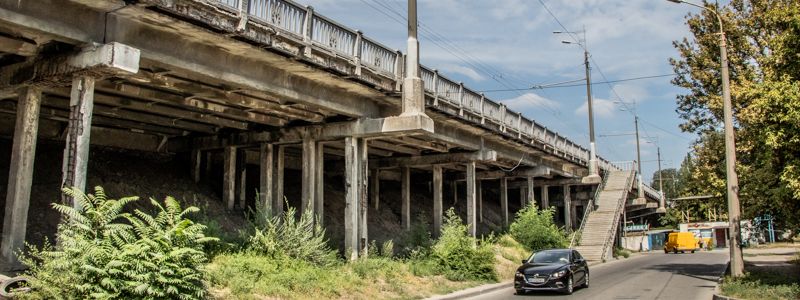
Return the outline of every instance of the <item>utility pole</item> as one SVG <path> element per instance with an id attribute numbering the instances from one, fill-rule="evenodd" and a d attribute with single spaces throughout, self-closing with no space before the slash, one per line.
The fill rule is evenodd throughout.
<path id="1" fill-rule="evenodd" d="M 736 277 L 743 276 L 744 270 L 741 244 L 740 205 L 738 195 L 738 178 L 735 167 L 736 160 L 735 147 L 735 139 L 733 126 L 732 105 L 731 101 L 726 39 L 723 27 L 723 23 L 719 14 L 716 10 L 703 6 L 681 0 L 667 0 L 676 3 L 683 3 L 703 9 L 713 14 L 717 19 L 719 26 L 719 39 L 722 85 L 724 120 L 725 148 L 726 164 L 726 177 L 729 223 L 730 264 L 731 276 Z"/>
<path id="2" fill-rule="evenodd" d="M 659 147 L 657 147 L 658 168 L 659 180 L 659 190 L 661 194 L 661 200 L 659 204 L 659 208 L 656 211 L 656 213 L 666 213 L 665 204 L 665 194 L 663 188 L 663 176 L 661 166 L 660 145 Z"/>
<path id="3" fill-rule="evenodd" d="M 406 74 L 403 82 L 402 95 L 403 99 L 401 116 L 424 115 L 424 97 L 423 82 L 420 76 L 419 57 L 419 50 L 417 13 L 417 0 L 408 0 L 408 25 L 407 54 L 405 68 L 406 66 Z"/>
<path id="4" fill-rule="evenodd" d="M 643 204 L 646 203 L 646 199 L 644 197 L 644 193 L 642 179 L 642 164 L 640 148 L 640 143 L 638 121 L 638 115 L 635 114 L 635 132 L 636 144 L 637 160 L 638 176 L 637 174 L 638 182 L 638 197 L 635 201 L 635 203 L 639 203 Z"/>
<path id="5" fill-rule="evenodd" d="M 575 43 L 570 41 L 562 40 L 562 43 L 567 44 L 577 44 L 583 49 L 584 55 L 584 62 L 586 78 L 587 100 L 587 104 L 589 128 L 590 145 L 589 162 L 589 175 L 583 178 L 581 182 L 588 184 L 596 184 L 600 183 L 602 179 L 599 175 L 599 171 L 596 152 L 596 147 L 593 112 L 593 103 L 591 85 L 591 70 L 585 28 L 583 30 L 583 38 L 582 42 Z M 554 31 L 553 34 L 559 34 L 564 33 L 571 34 L 575 34 L 575 32 L 570 32 Z"/>

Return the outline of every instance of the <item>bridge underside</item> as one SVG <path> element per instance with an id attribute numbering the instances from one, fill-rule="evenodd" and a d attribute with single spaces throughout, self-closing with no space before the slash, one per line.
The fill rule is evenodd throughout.
<path id="1" fill-rule="evenodd" d="M 259 165 L 260 199 L 272 212 L 283 211 L 283 178 L 285 168 L 302 170 L 302 207 L 322 215 L 324 165 L 332 164 L 345 171 L 346 192 L 345 233 L 346 256 L 354 257 L 367 243 L 366 213 L 368 200 L 379 204 L 379 189 L 368 195 L 368 186 L 377 186 L 380 179 L 401 181 L 403 196 L 402 225 L 410 227 L 410 169 L 432 172 L 435 231 L 442 225 L 442 181 L 465 181 L 469 223 L 473 234 L 480 215 L 480 180 L 498 180 L 504 219 L 508 222 L 507 189 L 520 188 L 528 202 L 538 198 L 548 208 L 546 185 L 579 186 L 581 177 L 587 175 L 586 156 L 558 149 L 559 135 L 551 142 L 529 137 L 520 125 L 493 122 L 480 113 L 439 99 L 437 93 L 426 93 L 427 117 L 399 116 L 401 63 L 394 74 L 361 65 L 257 22 L 201 1 L 144 1 L 132 6 L 123 1 L 55 0 L 32 1 L 0 0 L 0 116 L 0 134 L 14 136 L 1 252 L 5 263 L 15 263 L 14 252 L 23 246 L 37 138 L 65 141 L 62 185 L 84 188 L 89 145 L 186 155 L 192 158 L 191 174 L 196 182 L 206 175 L 204 165 L 220 161 L 223 165 L 223 199 L 229 210 L 246 209 L 240 184 L 246 164 Z M 572 226 L 576 215 L 570 203 L 570 188 L 565 188 L 561 200 L 567 226 Z M 544 192 L 537 198 L 533 188 L 544 184 Z M 573 145 L 564 138 L 562 145 Z"/>

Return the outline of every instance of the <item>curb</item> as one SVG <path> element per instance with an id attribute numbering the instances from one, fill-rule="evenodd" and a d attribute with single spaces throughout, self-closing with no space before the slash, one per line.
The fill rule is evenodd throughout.
<path id="1" fill-rule="evenodd" d="M 720 283 L 721 285 L 722 283 L 725 275 L 728 274 L 730 267 L 730 261 L 726 264 L 726 268 L 721 273 L 718 277 L 717 284 L 714 293 L 712 297 L 712 300 L 739 300 L 739 299 L 731 297 L 721 295 Z"/>
<path id="2" fill-rule="evenodd" d="M 477 296 L 478 295 L 484 294 L 505 288 L 513 287 L 513 281 L 499 282 L 501 283 L 489 284 L 483 285 L 459 291 L 444 295 L 440 295 L 427 298 L 429 300 L 442 300 L 459 299 Z"/>

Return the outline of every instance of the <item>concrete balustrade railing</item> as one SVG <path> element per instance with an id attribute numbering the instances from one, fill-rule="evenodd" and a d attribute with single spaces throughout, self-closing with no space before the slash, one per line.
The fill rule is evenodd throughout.
<path id="1" fill-rule="evenodd" d="M 403 71 L 404 57 L 400 51 L 389 48 L 365 36 L 359 31 L 351 29 L 317 13 L 310 7 L 299 4 L 291 0 L 217 0 L 221 7 L 247 13 L 254 21 L 270 25 L 283 34 L 300 40 L 307 45 L 329 52 L 353 63 L 357 74 L 361 68 L 366 68 L 399 83 L 394 86 L 399 92 Z M 504 105 L 490 99 L 484 95 L 444 76 L 435 70 L 422 66 L 421 71 L 425 91 L 433 97 L 433 106 L 443 103 L 457 108 L 460 116 L 467 113 L 478 117 L 481 124 L 492 124 L 498 126 L 501 132 L 513 135 L 520 139 L 543 144 L 545 148 L 555 154 L 587 164 L 589 160 L 588 150 L 531 119 L 525 118 L 521 113 L 510 110 Z M 609 171 L 620 170 L 626 167 L 616 165 L 598 157 L 598 168 Z"/>

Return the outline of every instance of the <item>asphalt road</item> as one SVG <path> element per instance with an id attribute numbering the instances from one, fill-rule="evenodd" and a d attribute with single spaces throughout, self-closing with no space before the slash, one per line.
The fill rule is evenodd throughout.
<path id="1" fill-rule="evenodd" d="M 525 295 L 516 295 L 512 286 L 507 288 L 468 299 L 529 299 L 542 298 L 565 299 L 622 299 L 626 300 L 641 299 L 679 299 L 683 300 L 696 299 L 711 300 L 718 276 L 725 270 L 728 259 L 727 251 L 722 250 L 717 251 L 680 254 L 653 253 L 636 256 L 627 259 L 596 265 L 590 267 L 590 288 L 576 289 L 573 294 L 569 296 L 553 292 L 530 293 Z"/>

